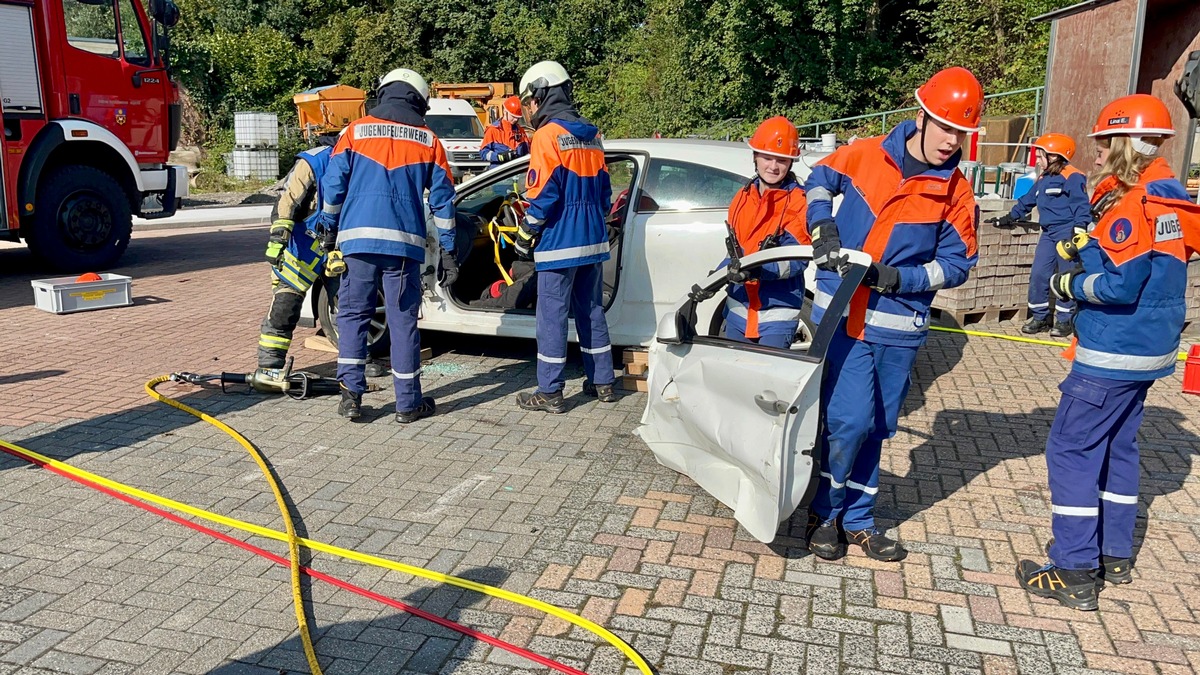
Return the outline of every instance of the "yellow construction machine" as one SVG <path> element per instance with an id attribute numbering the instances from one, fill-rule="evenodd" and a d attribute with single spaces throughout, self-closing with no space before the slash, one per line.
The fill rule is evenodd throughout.
<path id="1" fill-rule="evenodd" d="M 309 89 L 294 96 L 293 101 L 296 106 L 299 117 L 299 123 L 306 139 L 310 140 L 317 135 L 339 131 L 366 114 L 366 91 L 346 85 L 336 84 Z"/>
<path id="2" fill-rule="evenodd" d="M 503 103 L 505 98 L 514 94 L 513 83 L 503 82 L 491 83 L 434 83 L 431 88 L 431 98 L 461 99 L 470 102 L 475 109 L 482 123 L 485 127 L 500 118 L 503 110 Z"/>

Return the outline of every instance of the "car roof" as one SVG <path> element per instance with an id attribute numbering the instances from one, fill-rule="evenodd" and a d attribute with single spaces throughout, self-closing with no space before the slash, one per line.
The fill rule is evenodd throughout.
<path id="1" fill-rule="evenodd" d="M 456 114 L 473 115 L 477 113 L 468 101 L 460 99 L 432 98 L 427 101 L 431 110 L 426 114 Z"/>
<path id="2" fill-rule="evenodd" d="M 691 162 L 715 167 L 740 174 L 748 178 L 753 176 L 753 152 L 745 143 L 702 139 L 611 139 L 605 138 L 603 142 L 606 152 L 644 152 L 655 158 Z M 830 153 L 823 151 L 809 151 L 805 150 L 793 169 L 801 180 L 806 178 L 812 166 Z"/>

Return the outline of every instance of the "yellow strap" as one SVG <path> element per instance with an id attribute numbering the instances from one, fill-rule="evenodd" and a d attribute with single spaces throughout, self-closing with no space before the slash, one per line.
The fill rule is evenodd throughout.
<path id="1" fill-rule="evenodd" d="M 1066 348 L 1070 346 L 1068 342 L 1063 342 L 1047 340 L 972 330 L 937 326 L 930 326 L 931 330 L 960 334 L 971 336 L 999 339 L 1023 343 Z M 1187 356 L 1187 352 L 1179 352 L 1177 355 L 1177 360 L 1186 360 Z"/>
<path id="2" fill-rule="evenodd" d="M 514 244 L 513 240 L 505 234 L 508 232 L 513 232 L 518 228 L 502 226 L 494 219 L 488 223 L 487 229 L 488 234 L 493 243 L 494 253 L 494 261 L 502 276 L 507 286 L 513 285 L 513 280 L 505 269 L 501 261 L 500 250 L 500 241 L 503 240 L 510 245 Z"/>

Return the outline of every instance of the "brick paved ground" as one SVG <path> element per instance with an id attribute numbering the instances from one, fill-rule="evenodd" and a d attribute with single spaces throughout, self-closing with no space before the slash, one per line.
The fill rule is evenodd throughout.
<path id="1" fill-rule="evenodd" d="M 390 422 L 388 393 L 368 394 L 367 405 L 381 413 L 368 424 L 348 425 L 335 418 L 331 400 L 299 402 L 255 396 L 212 396 L 179 386 L 169 390 L 247 433 L 270 455 L 313 538 L 505 587 L 579 612 L 629 639 L 662 673 L 1189 673 L 1200 665 L 1200 506 L 1193 454 L 1200 445 L 1200 399 L 1184 397 L 1179 375 L 1152 388 L 1143 433 L 1142 545 L 1133 585 L 1104 591 L 1099 613 L 1073 612 L 1016 590 L 1011 570 L 1019 557 L 1041 558 L 1050 530 L 1043 447 L 1066 364 L 1051 349 L 936 334 L 922 355 L 899 435 L 885 448 L 880 504 L 884 524 L 897 529 L 913 553 L 901 565 L 876 563 L 855 552 L 839 563 L 818 562 L 800 547 L 800 516 L 768 547 L 736 528 L 730 512 L 681 477 L 659 466 L 633 432 L 645 399 L 639 394 L 608 408 L 584 399 L 566 416 L 526 415 L 511 404 L 512 393 L 533 384 L 532 344 L 430 335 L 437 356 L 426 368 L 425 386 L 447 413 L 407 427 Z M 28 279 L 40 276 L 22 249 L 0 246 L 0 436 L 104 475 L 239 518 L 278 528 L 278 516 L 255 466 L 221 432 L 143 396 L 141 383 L 162 371 L 249 370 L 268 291 L 260 253 L 263 229 L 162 231 L 137 236 L 126 259 L 138 302 L 131 308 L 61 317 L 32 310 Z M 0 460 L 0 673 L 272 673 L 303 670 L 284 569 L 6 457 Z M 318 583 L 309 591 L 326 673 L 508 673 L 545 671 L 494 649 Z M 317 554 L 313 566 L 599 674 L 630 672 L 616 651 L 563 622 L 499 601 Z M 329 355 L 300 349 L 298 364 L 327 367 Z M 567 391 L 577 393 L 581 375 L 576 369 Z M 253 540 L 280 554 L 282 545 Z"/>

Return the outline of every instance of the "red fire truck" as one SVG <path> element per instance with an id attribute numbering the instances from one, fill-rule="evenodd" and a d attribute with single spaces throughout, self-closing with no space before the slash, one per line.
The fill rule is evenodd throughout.
<path id="1" fill-rule="evenodd" d="M 171 216 L 187 191 L 186 168 L 166 163 L 178 141 L 181 119 L 178 89 L 168 70 L 168 29 L 176 23 L 179 9 L 169 0 L 150 0 L 148 9 L 138 0 L 0 0 L 0 94 L 3 122 L 0 219 L 0 239 L 25 241 L 32 251 L 58 271 L 94 271 L 114 265 L 129 244 L 133 216 L 156 218 Z"/>

